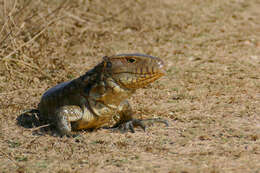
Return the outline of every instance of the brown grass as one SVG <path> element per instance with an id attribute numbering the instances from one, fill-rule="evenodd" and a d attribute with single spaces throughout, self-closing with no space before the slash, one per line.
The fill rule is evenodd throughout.
<path id="1" fill-rule="evenodd" d="M 145 1 L 131 0 L 127 1 L 113 0 L 108 1 L 98 0 L 61 1 L 1 0 L 0 6 L 0 172 L 162 172 L 173 173 L 206 172 L 216 173 L 221 172 L 260 172 L 260 10 L 259 0 L 184 0 L 163 0 Z M 170 127 L 165 128 L 155 125 L 149 128 L 146 132 L 138 131 L 134 134 L 123 134 L 100 130 L 93 132 L 82 132 L 80 139 L 60 138 L 47 135 L 39 136 L 33 134 L 32 129 L 26 129 L 15 124 L 17 116 L 26 109 L 35 108 L 42 94 L 46 89 L 59 83 L 79 76 L 99 62 L 102 56 L 120 53 L 132 53 L 135 52 L 145 53 L 160 57 L 168 64 L 168 75 L 149 87 L 138 91 L 131 101 L 138 117 L 163 117 L 169 119 Z"/>

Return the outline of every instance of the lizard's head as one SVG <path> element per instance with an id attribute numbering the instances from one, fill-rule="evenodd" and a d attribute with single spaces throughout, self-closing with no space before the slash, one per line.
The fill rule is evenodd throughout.
<path id="1" fill-rule="evenodd" d="M 141 54 L 119 54 L 121 55 L 116 55 L 108 57 L 104 57 L 103 64 L 104 62 L 105 71 L 120 85 L 126 88 L 131 89 L 137 89 L 145 86 L 151 83 L 156 80 L 162 76 L 164 76 L 166 72 L 165 73 L 164 65 L 163 61 L 159 58 L 147 55 Z"/>

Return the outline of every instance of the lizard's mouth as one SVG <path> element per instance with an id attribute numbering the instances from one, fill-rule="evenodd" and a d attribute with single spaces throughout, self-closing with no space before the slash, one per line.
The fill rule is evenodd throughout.
<path id="1" fill-rule="evenodd" d="M 139 69 L 134 71 L 121 71 L 113 72 L 112 71 L 113 75 L 125 74 L 129 74 L 142 77 L 147 78 L 151 77 L 149 76 L 153 76 L 157 75 L 161 77 L 162 76 L 166 75 L 166 70 L 164 69 L 164 65 L 162 64 L 158 64 L 158 67 L 142 68 Z"/>
<path id="2" fill-rule="evenodd" d="M 164 71 L 159 72 L 161 73 L 147 73 L 143 74 L 137 73 L 131 73 L 127 72 L 115 73 L 113 75 L 114 80 L 120 85 L 126 88 L 131 89 L 136 89 L 144 87 L 158 79 L 166 74 L 166 72 Z"/>

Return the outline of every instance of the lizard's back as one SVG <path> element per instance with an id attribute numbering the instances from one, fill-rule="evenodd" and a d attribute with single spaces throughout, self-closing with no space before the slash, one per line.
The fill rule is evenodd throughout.
<path id="1" fill-rule="evenodd" d="M 55 112 L 58 108 L 63 106 L 66 105 L 79 105 L 79 100 L 81 99 L 76 97 L 80 97 L 79 94 L 74 91 L 76 89 L 74 85 L 75 85 L 73 80 L 71 81 L 69 81 L 61 83 L 49 89 L 44 93 L 38 106 L 41 116 L 42 117 L 46 119 L 52 119 L 56 117 L 54 117 Z"/>

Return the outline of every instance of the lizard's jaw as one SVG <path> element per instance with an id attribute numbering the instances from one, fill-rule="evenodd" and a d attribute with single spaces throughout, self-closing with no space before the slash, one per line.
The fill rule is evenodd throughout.
<path id="1" fill-rule="evenodd" d="M 114 74 L 114 80 L 120 85 L 128 89 L 135 89 L 142 88 L 153 82 L 163 76 L 166 75 L 166 71 L 162 68 L 158 69 L 150 67 L 154 72 L 152 73 L 124 73 Z M 147 67 L 146 70 L 148 71 Z"/>
<path id="2" fill-rule="evenodd" d="M 164 63 L 161 59 L 157 58 L 156 61 L 153 61 L 148 64 L 143 64 L 143 66 L 140 66 L 136 68 L 135 73 L 131 73 L 125 76 L 129 76 L 121 79 L 123 80 L 120 80 L 120 83 L 122 83 L 126 86 L 125 87 L 132 89 L 136 89 L 144 87 L 158 79 L 163 76 L 166 75 L 165 67 Z"/>
<path id="3" fill-rule="evenodd" d="M 149 56 L 151 55 L 137 54 L 123 54 L 114 56 L 110 57 L 107 57 L 104 61 L 109 65 L 107 69 L 111 75 L 112 78 L 121 86 L 128 89 L 136 89 L 144 87 L 158 79 L 166 74 L 165 70 L 165 66 L 163 62 L 160 58 Z"/>
<path id="4" fill-rule="evenodd" d="M 120 78 L 118 82 L 125 87 L 129 89 L 136 89 L 144 87 L 158 79 L 164 75 L 163 73 L 149 74 L 126 74 L 125 72 L 125 76 L 122 78 Z"/>

